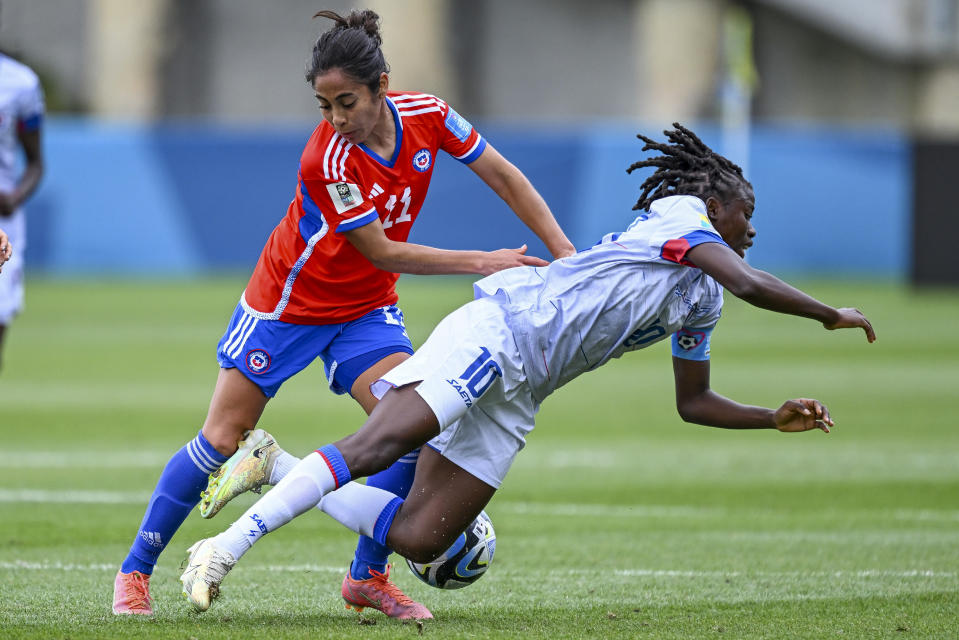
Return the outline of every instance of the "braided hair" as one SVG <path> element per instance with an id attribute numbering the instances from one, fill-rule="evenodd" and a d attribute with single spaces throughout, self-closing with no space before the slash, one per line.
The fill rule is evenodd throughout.
<path id="1" fill-rule="evenodd" d="M 674 130 L 665 130 L 664 134 L 672 144 L 659 143 L 641 134 L 636 135 L 645 143 L 643 151 L 654 150 L 664 154 L 633 163 L 627 170 L 627 174 L 642 167 L 656 167 L 656 171 L 641 184 L 642 194 L 632 210 L 648 210 L 654 200 L 673 195 L 693 195 L 705 200 L 710 196 L 718 195 L 724 202 L 734 197 L 741 197 L 744 192 L 752 194 L 752 186 L 745 178 L 740 167 L 708 147 L 695 133 L 678 123 L 673 123 Z"/>

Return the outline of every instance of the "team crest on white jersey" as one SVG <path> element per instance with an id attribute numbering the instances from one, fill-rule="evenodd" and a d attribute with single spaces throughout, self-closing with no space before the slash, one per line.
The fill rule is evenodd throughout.
<path id="1" fill-rule="evenodd" d="M 423 148 L 416 152 L 413 157 L 412 164 L 415 169 L 420 172 L 425 172 L 431 167 L 432 161 L 432 156 L 428 148 Z"/>
<path id="2" fill-rule="evenodd" d="M 363 203 L 363 198 L 356 184 L 340 182 L 339 183 L 329 184 L 327 186 L 331 199 L 338 213 L 342 214 L 351 209 Z"/>
<path id="3" fill-rule="evenodd" d="M 265 372 L 269 369 L 271 362 L 271 356 L 264 350 L 258 348 L 247 353 L 246 360 L 246 364 L 250 372 L 254 374 L 261 374 Z"/>

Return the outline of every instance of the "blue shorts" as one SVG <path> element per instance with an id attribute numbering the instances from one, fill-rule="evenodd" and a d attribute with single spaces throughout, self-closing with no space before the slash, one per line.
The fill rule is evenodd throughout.
<path id="1" fill-rule="evenodd" d="M 258 386 L 268 398 L 275 396 L 282 383 L 305 368 L 318 357 L 322 359 L 331 390 L 338 394 L 348 393 L 359 375 L 387 355 L 399 352 L 412 354 L 413 350 L 404 325 L 402 311 L 396 306 L 379 307 L 359 318 L 345 323 L 321 325 L 305 325 L 255 318 L 239 303 L 217 348 L 217 361 L 222 368 L 236 368 Z"/>

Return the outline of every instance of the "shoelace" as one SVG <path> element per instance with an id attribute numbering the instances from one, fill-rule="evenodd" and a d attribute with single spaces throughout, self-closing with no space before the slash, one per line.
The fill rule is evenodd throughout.
<path id="1" fill-rule="evenodd" d="M 129 581 L 125 581 L 126 590 L 125 592 L 126 600 L 131 607 L 140 607 L 148 605 L 152 600 L 148 590 L 148 577 L 139 573 L 132 573 Z"/>
<path id="2" fill-rule="evenodd" d="M 211 578 L 217 583 L 221 582 L 232 566 L 232 560 L 215 548 L 214 548 L 211 554 L 210 560 L 204 573 L 206 578 Z"/>
<path id="3" fill-rule="evenodd" d="M 384 574 L 373 569 L 369 569 L 369 573 L 375 578 L 382 581 L 382 589 L 399 604 L 404 605 L 411 605 L 416 603 L 404 593 L 393 583 L 389 579 L 390 570 L 393 565 L 388 565 Z"/>

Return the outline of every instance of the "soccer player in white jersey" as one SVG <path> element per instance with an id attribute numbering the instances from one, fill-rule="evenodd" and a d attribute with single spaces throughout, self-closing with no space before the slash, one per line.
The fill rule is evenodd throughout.
<path id="1" fill-rule="evenodd" d="M 25 217 L 22 206 L 39 184 L 44 170 L 41 143 L 41 133 L 45 108 L 43 93 L 37 76 L 29 67 L 0 52 L 0 224 L 5 229 L 11 243 L 17 246 L 17 252 L 11 254 L 0 279 L 0 364 L 2 364 L 2 348 L 7 327 L 22 308 L 24 299 L 23 278 L 23 258 L 26 245 Z M 21 150 L 25 159 L 25 163 L 21 171 L 20 156 Z"/>
<path id="2" fill-rule="evenodd" d="M 754 192 L 739 167 L 711 150 L 692 132 L 678 124 L 665 134 L 672 145 L 638 136 L 661 155 L 637 163 L 629 168 L 655 167 L 635 208 L 644 210 L 624 232 L 605 236 L 596 246 L 543 267 L 517 267 L 486 277 L 474 285 L 476 299 L 447 316 L 415 354 L 372 384 L 371 390 L 382 399 L 360 430 L 307 456 L 223 534 L 193 544 L 181 582 L 195 609 L 204 611 L 218 594 L 220 581 L 255 541 L 316 505 L 354 531 L 368 535 L 416 562 L 427 562 L 439 556 L 484 508 L 500 485 L 530 430 L 539 404 L 558 387 L 620 355 L 671 337 L 677 408 L 684 421 L 729 429 L 828 430 L 834 424 L 826 407 L 816 399 L 789 399 L 776 409 L 741 404 L 711 391 L 709 376 L 710 335 L 720 316 L 724 290 L 760 308 L 815 319 L 827 329 L 862 328 L 869 342 L 876 340 L 871 324 L 858 309 L 830 307 L 743 261 L 753 239 Z M 403 453 L 423 444 L 413 486 L 405 500 L 381 489 L 350 481 L 382 470 Z"/>
<path id="3" fill-rule="evenodd" d="M 2 266 L 8 261 L 12 254 L 12 248 L 7 235 L 1 228 L 0 231 L 0 273 L 2 273 Z"/>

